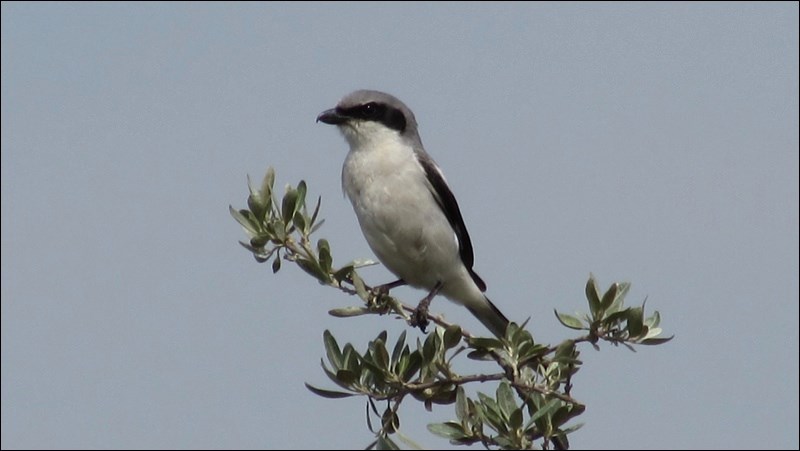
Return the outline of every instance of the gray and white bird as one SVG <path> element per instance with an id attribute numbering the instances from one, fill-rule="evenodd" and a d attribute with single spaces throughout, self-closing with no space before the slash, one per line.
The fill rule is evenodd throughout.
<path id="1" fill-rule="evenodd" d="M 393 96 L 379 91 L 359 90 L 344 97 L 334 108 L 324 111 L 317 117 L 317 121 L 338 126 L 350 146 L 342 171 L 343 190 L 351 202 L 366 240 L 380 261 L 401 280 L 386 286 L 396 286 L 405 283 L 414 287 L 428 290 L 427 303 L 439 292 L 455 303 L 463 305 L 495 335 L 502 337 L 509 321 L 485 296 L 486 285 L 473 269 L 474 257 L 471 241 L 455 198 L 438 166 L 425 150 L 419 136 L 417 123 L 413 113 L 405 104 Z"/>

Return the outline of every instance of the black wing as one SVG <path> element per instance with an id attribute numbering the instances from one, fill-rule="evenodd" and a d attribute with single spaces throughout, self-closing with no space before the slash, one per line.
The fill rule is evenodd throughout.
<path id="1" fill-rule="evenodd" d="M 432 195 L 444 213 L 456 235 L 459 246 L 459 250 L 460 256 L 464 264 L 474 281 L 481 291 L 486 291 L 486 285 L 482 279 L 473 271 L 474 257 L 471 241 L 466 227 L 455 197 L 446 182 L 443 175 L 430 157 L 426 154 L 416 153 L 417 159 L 424 170 L 428 180 L 433 190 Z"/>

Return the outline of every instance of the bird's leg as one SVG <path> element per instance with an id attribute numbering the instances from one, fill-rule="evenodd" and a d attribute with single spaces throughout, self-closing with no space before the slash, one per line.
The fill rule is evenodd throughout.
<path id="1" fill-rule="evenodd" d="M 427 296 L 420 301 L 417 307 L 414 311 L 409 324 L 413 327 L 419 327 L 422 332 L 427 332 L 425 330 L 429 323 L 428 316 L 428 312 L 429 306 L 433 298 L 438 294 L 442 287 L 442 282 L 437 282 L 437 283 Z"/>
<path id="2" fill-rule="evenodd" d="M 384 295 L 388 294 L 391 289 L 401 286 L 406 285 L 405 281 L 399 278 L 398 280 L 381 285 L 374 287 L 373 290 L 377 295 Z"/>

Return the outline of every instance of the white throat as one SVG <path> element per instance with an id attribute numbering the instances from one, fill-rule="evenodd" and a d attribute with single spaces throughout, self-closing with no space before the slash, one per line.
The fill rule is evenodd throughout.
<path id="1" fill-rule="evenodd" d="M 342 176 L 343 189 L 350 200 L 357 203 L 362 194 L 376 181 L 381 181 L 373 187 L 385 186 L 393 181 L 402 181 L 418 183 L 421 187 L 426 186 L 424 179 L 424 172 L 418 162 L 412 146 L 399 132 L 378 123 L 367 121 L 359 121 L 340 126 L 340 130 L 348 142 L 350 149 L 344 164 Z M 393 190 L 402 190 L 403 186 L 395 186 Z"/>

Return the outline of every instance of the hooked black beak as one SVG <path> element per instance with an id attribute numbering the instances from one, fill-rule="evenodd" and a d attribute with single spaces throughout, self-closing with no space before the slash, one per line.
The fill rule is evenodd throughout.
<path id="1" fill-rule="evenodd" d="M 348 118 L 338 113 L 335 108 L 324 111 L 317 116 L 316 121 L 321 122 L 328 124 L 334 125 L 338 125 L 344 123 Z"/>

